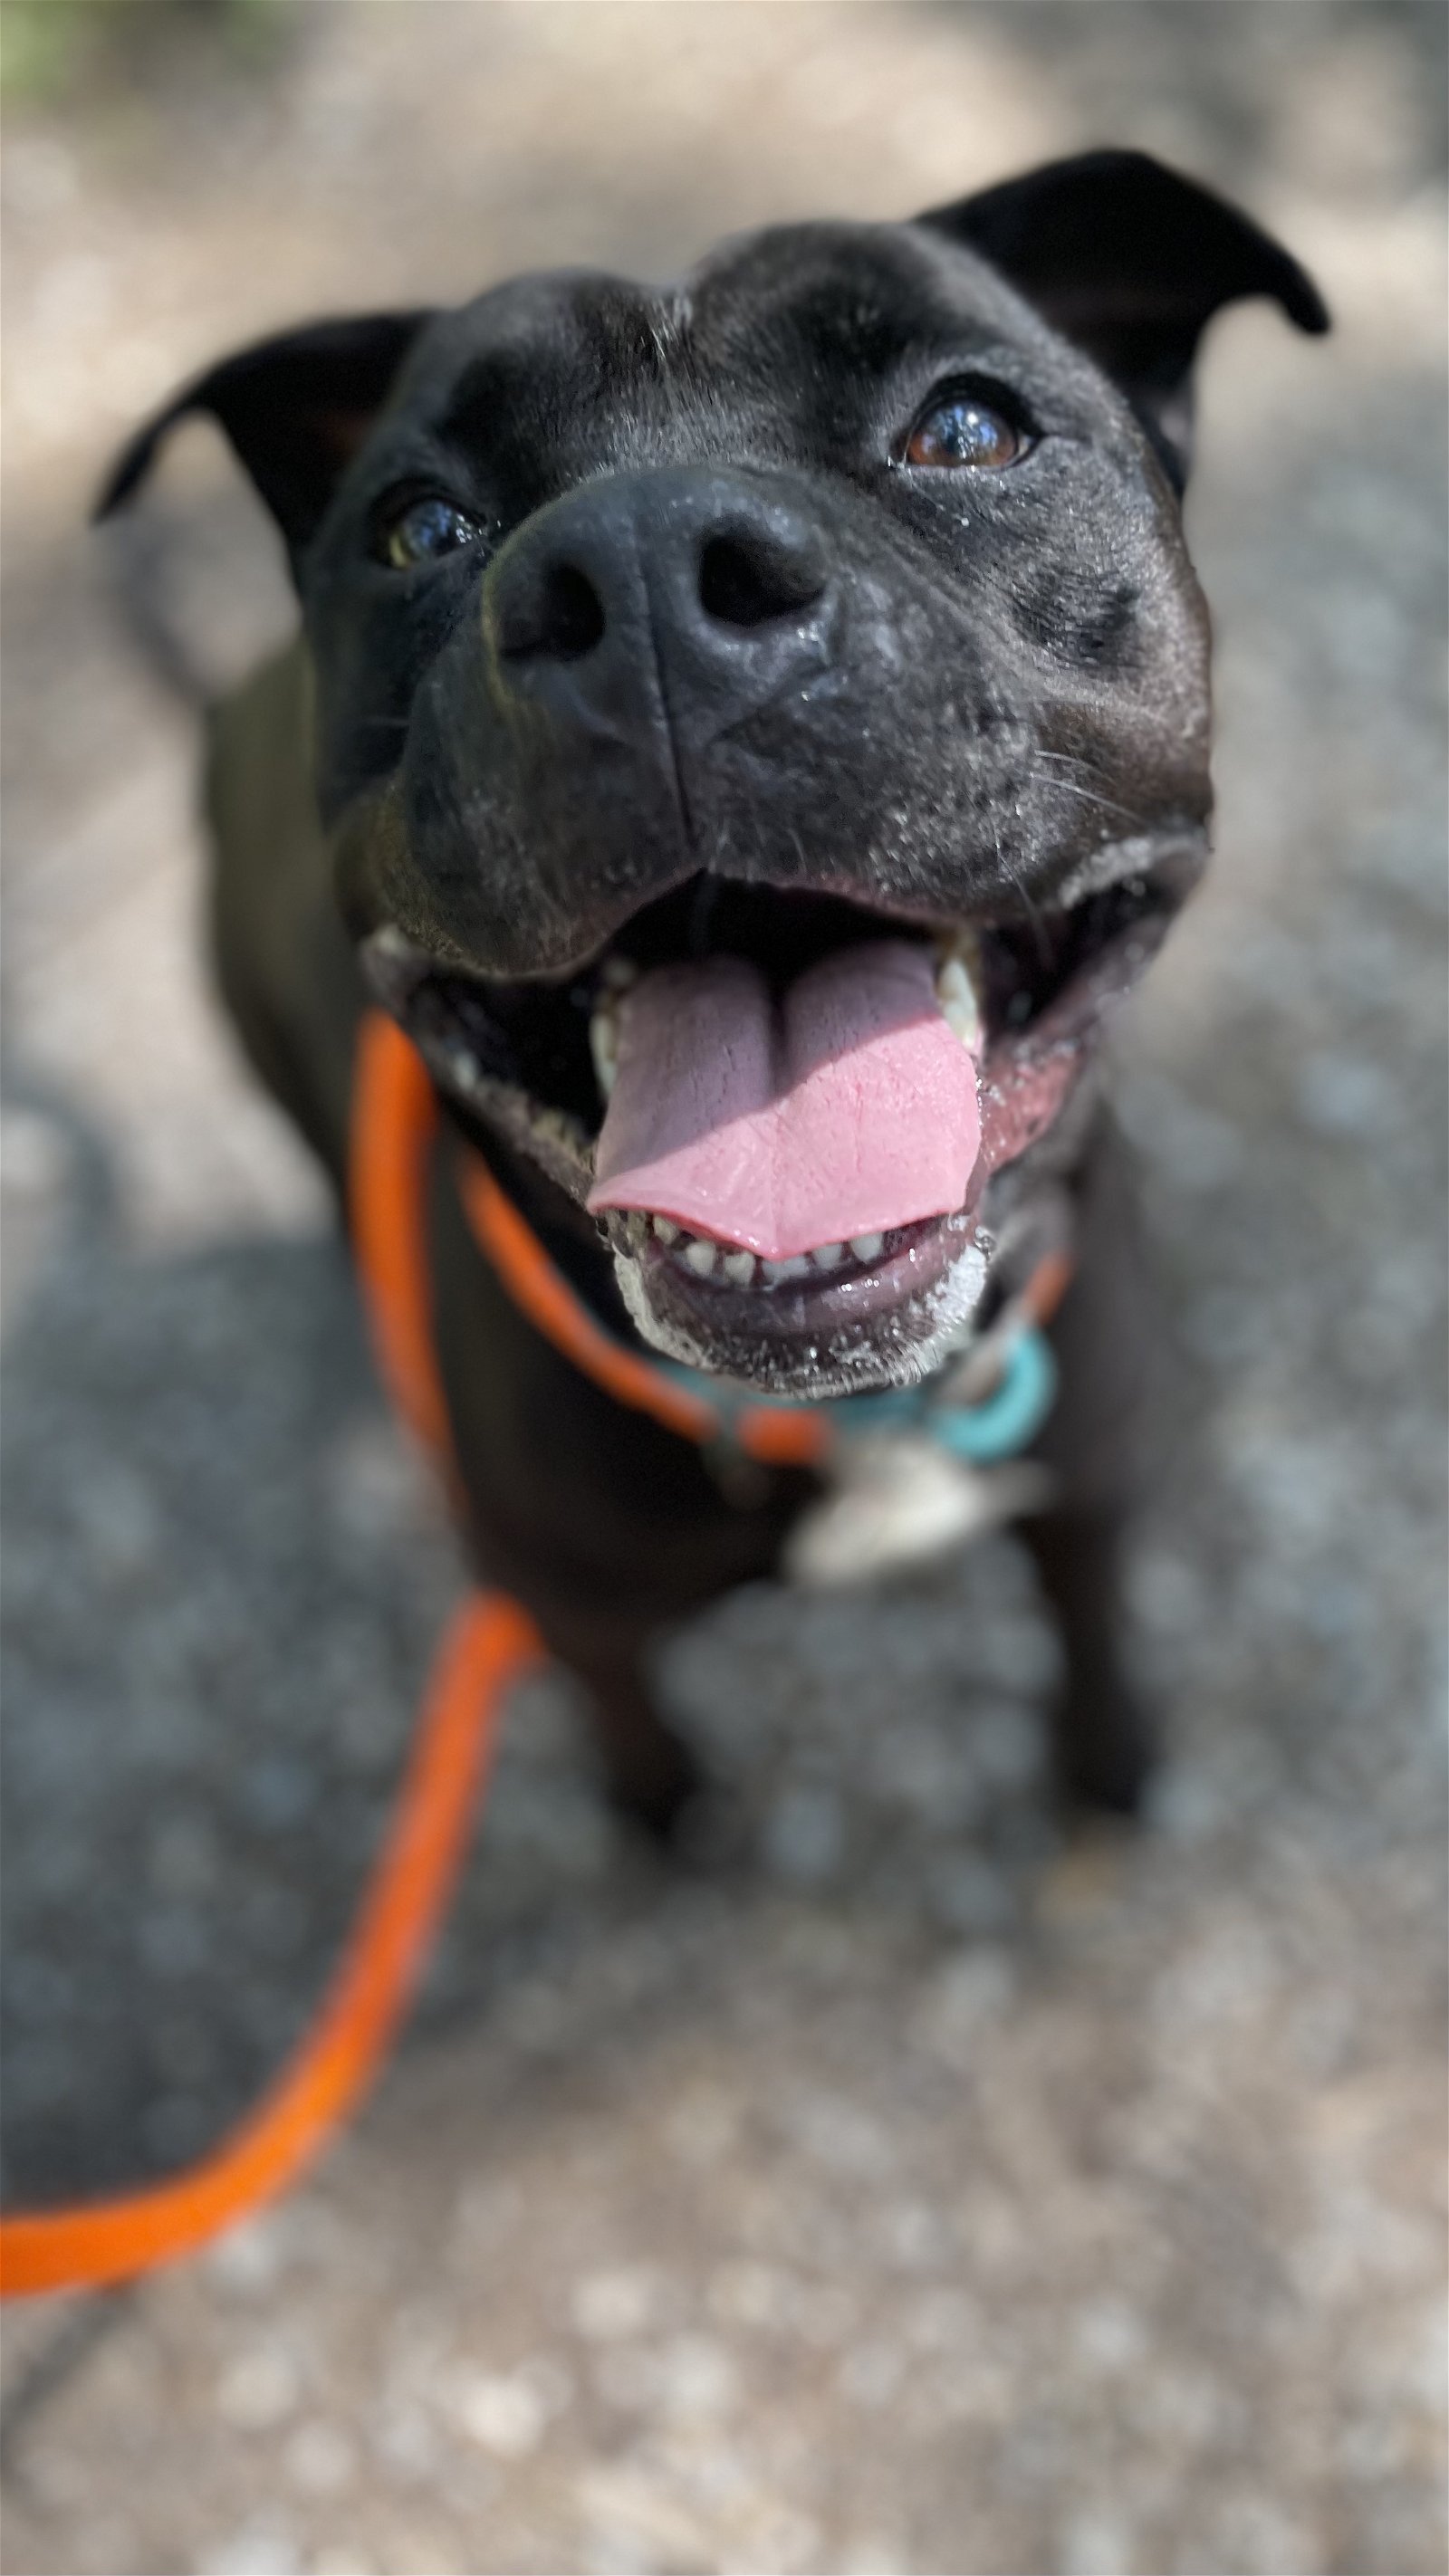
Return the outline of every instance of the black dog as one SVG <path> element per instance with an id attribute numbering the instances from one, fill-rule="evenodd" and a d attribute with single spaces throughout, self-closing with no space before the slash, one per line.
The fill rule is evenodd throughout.
<path id="1" fill-rule="evenodd" d="M 586 271 L 519 279 L 462 308 L 331 321 L 243 351 L 190 387 L 127 451 L 102 508 L 135 489 L 169 424 L 196 408 L 216 416 L 283 530 L 303 608 L 303 638 L 213 717 L 210 770 L 220 979 L 252 1060 L 343 1187 L 355 1031 L 371 984 L 419 1041 L 447 1112 L 615 1337 L 763 1393 L 811 1401 L 934 1379 L 961 1360 L 1074 1205 L 1077 1277 L 1053 1324 L 1063 1392 L 1037 1447 L 1055 1496 L 1026 1530 L 1067 1646 L 1056 1746 L 1070 1791 L 1124 1809 L 1139 1797 L 1149 1747 L 1115 1660 L 1116 1564 L 1140 1346 L 1128 1194 L 1086 1072 L 1104 1019 L 1147 962 L 1205 861 L 1209 807 L 1208 624 L 1180 527 L 1196 342 L 1224 302 L 1268 294 L 1306 331 L 1327 318 L 1303 270 L 1238 212 L 1138 154 L 1094 153 L 900 225 L 815 224 L 745 237 L 663 292 Z M 662 1823 L 689 1785 L 688 1764 L 650 1706 L 641 1662 L 651 1631 L 776 1562 L 816 1477 L 719 1461 L 599 1391 L 524 1320 L 476 1247 L 445 1166 L 431 1212 L 437 1339 L 479 1568 L 520 1596 L 596 1697 L 615 1792 Z"/>

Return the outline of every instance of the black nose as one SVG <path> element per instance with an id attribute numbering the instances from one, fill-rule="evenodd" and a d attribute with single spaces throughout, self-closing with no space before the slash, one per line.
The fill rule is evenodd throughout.
<path id="1" fill-rule="evenodd" d="M 689 750 L 829 660 L 836 605 L 829 542 L 813 511 L 777 478 L 697 469 L 666 469 L 609 478 L 565 496 L 531 518 L 500 551 L 484 583 L 484 625 L 498 687 L 562 724 L 644 746 L 667 728 Z"/>

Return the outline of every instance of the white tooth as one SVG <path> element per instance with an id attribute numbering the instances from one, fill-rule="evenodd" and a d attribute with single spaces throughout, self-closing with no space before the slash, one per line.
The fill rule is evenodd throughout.
<path id="1" fill-rule="evenodd" d="M 641 1248 L 646 1238 L 648 1228 L 646 1216 L 638 1210 L 628 1210 L 625 1219 L 626 1233 L 631 1246 L 636 1249 Z"/>
<path id="2" fill-rule="evenodd" d="M 677 1224 L 665 1217 L 655 1216 L 651 1220 L 654 1231 L 660 1240 L 667 1245 L 672 1244 L 677 1238 L 680 1230 Z"/>
<path id="3" fill-rule="evenodd" d="M 827 1271 L 839 1265 L 844 1257 L 845 1247 L 842 1242 L 834 1242 L 814 1248 L 809 1258 L 816 1267 Z"/>
<path id="4" fill-rule="evenodd" d="M 883 1248 L 883 1234 L 876 1232 L 850 1238 L 850 1249 L 862 1263 L 874 1261 L 880 1254 Z"/>
<path id="5" fill-rule="evenodd" d="M 590 1021 L 589 1037 L 594 1067 L 601 1092 L 607 1100 L 612 1090 L 618 1069 L 618 1030 L 612 1007 L 606 1004 L 595 1010 Z"/>
<path id="6" fill-rule="evenodd" d="M 777 1261 L 762 1261 L 760 1267 L 766 1283 L 771 1286 L 808 1275 L 811 1261 L 807 1255 L 796 1255 Z"/>
<path id="7" fill-rule="evenodd" d="M 973 1052 L 979 1051 L 981 1036 L 981 1016 L 976 994 L 966 963 L 960 955 L 954 954 L 947 957 L 937 970 L 935 981 L 936 995 L 947 1023 L 963 1045 Z"/>
<path id="8" fill-rule="evenodd" d="M 714 1270 L 716 1259 L 716 1246 L 713 1242 L 700 1238 L 693 1238 L 685 1247 L 683 1256 L 687 1264 L 700 1276 L 708 1275 Z"/>
<path id="9" fill-rule="evenodd" d="M 755 1256 L 747 1250 L 741 1250 L 724 1256 L 722 1267 L 726 1276 L 733 1284 L 748 1285 L 753 1281 L 756 1265 Z"/>
<path id="10" fill-rule="evenodd" d="M 448 1060 L 451 1073 L 461 1087 L 472 1089 L 481 1079 L 481 1065 L 477 1057 L 466 1046 L 451 1049 Z"/>

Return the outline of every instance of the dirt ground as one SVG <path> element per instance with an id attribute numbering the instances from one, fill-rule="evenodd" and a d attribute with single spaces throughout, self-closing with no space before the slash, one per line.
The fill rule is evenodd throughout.
<path id="1" fill-rule="evenodd" d="M 664 1657 L 735 1819 L 732 1837 L 665 1865 L 608 1818 L 566 1691 L 531 1688 L 516 1707 L 487 1823 L 406 2045 L 356 2131 L 291 2203 L 174 2275 L 118 2300 L 12 2312 L 5 2345 L 10 2576 L 1435 2576 L 1443 2568 L 1443 11 L 1315 0 L 1093 6 L 472 6 L 472 0 L 317 0 L 233 61 L 199 24 L 139 72 L 15 109 L 6 161 L 6 1403 L 5 2191 L 9 2201 L 101 2187 L 194 2154 L 252 2095 L 308 2009 L 360 1881 L 458 1563 L 437 1501 L 369 1375 L 348 1282 L 312 1173 L 246 1080 L 208 996 L 198 943 L 191 721 L 143 670 L 114 614 L 105 551 L 81 520 L 107 454 L 144 411 L 217 351 L 296 314 L 457 295 L 523 263 L 583 260 L 666 275 L 717 234 L 773 215 L 906 212 L 1054 152 L 1101 139 L 1136 141 L 1239 191 L 1314 269 L 1339 327 L 1328 343 L 1297 339 L 1274 314 L 1227 316 L 1205 366 L 1191 534 L 1215 606 L 1222 738 L 1218 864 L 1119 1046 L 1124 1113 L 1143 1164 L 1174 1364 L 1164 1385 L 1162 1489 L 1136 1550 L 1137 1652 L 1170 1709 L 1171 1747 L 1147 1830 L 1124 1841 L 1061 1836 L 1044 1802 L 1039 1711 L 1053 1659 L 1020 1558 L 1007 1540 L 877 1601 L 808 1605 L 762 1588 L 728 1603 Z M 150 543 L 219 673 L 288 619 L 275 550 L 202 431 L 184 441 L 150 516 Z"/>

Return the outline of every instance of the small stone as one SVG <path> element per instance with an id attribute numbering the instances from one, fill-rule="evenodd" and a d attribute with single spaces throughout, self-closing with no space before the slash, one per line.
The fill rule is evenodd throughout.
<path id="1" fill-rule="evenodd" d="M 505 2376 L 480 2373 L 465 2374 L 454 2387 L 451 2411 L 462 2430 L 478 2445 L 497 2459 L 520 2460 L 537 2448 L 545 2428 L 547 2410 L 537 2388 L 521 2375 Z"/>
<path id="2" fill-rule="evenodd" d="M 207 2553 L 198 2563 L 198 2576 L 297 2576 L 302 2563 L 294 2535 L 284 2526 L 269 2520 L 250 2523 Z"/>
<path id="3" fill-rule="evenodd" d="M 844 1854 L 845 1820 L 841 1799 L 830 1789 L 802 1784 L 785 1789 L 775 1800 L 765 1821 L 764 1838 L 766 1863 L 776 1875 L 792 1884 L 806 1886 L 818 1885 L 834 1874 Z"/>
<path id="4" fill-rule="evenodd" d="M 262 2345 L 237 2357 L 226 2370 L 216 2389 L 216 2407 L 223 2420 L 238 2430 L 263 2431 L 279 2425 L 294 2411 L 301 2393 L 300 2373 L 292 2356 L 278 2345 Z"/>
<path id="5" fill-rule="evenodd" d="M 301 2426 L 288 2440 L 283 2457 L 287 2473 L 298 2487 L 315 2496 L 335 2495 L 343 2491 L 353 2479 L 357 2465 L 356 2449 L 350 2437 L 338 2427 L 320 2421 Z"/>
<path id="6" fill-rule="evenodd" d="M 572 2304 L 573 2321 L 576 2331 L 590 2340 L 607 2341 L 620 2339 L 640 2333 L 656 2319 L 660 2308 L 660 2286 L 654 2276 L 642 2269 L 603 2272 L 587 2276 L 575 2285 Z"/>

